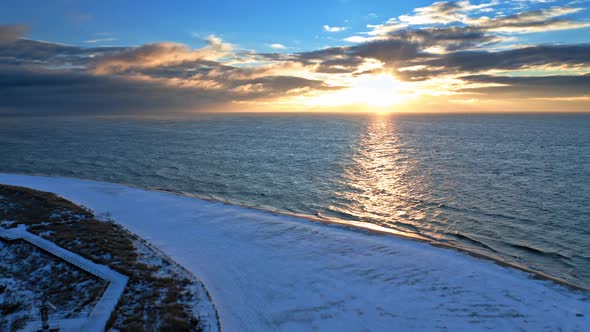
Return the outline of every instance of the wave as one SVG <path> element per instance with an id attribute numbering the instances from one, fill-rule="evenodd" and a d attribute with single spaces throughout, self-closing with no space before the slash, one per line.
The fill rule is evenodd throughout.
<path id="1" fill-rule="evenodd" d="M 522 250 L 528 253 L 547 257 L 555 258 L 563 260 L 569 260 L 569 257 L 563 255 L 559 253 L 551 251 L 546 251 L 532 247 L 531 246 L 514 243 L 506 243 L 509 247 L 515 248 L 519 250 Z"/>
<path id="2" fill-rule="evenodd" d="M 325 215 L 319 212 L 315 214 L 309 214 L 301 212 L 296 212 L 290 209 L 279 209 L 271 207 L 245 203 L 216 196 L 190 193 L 168 189 L 149 187 L 129 186 L 165 192 L 225 204 L 303 219 L 311 221 L 338 225 L 346 227 L 351 230 L 361 230 L 399 237 L 428 243 L 435 246 L 459 251 L 478 258 L 492 261 L 499 265 L 514 268 L 531 274 L 536 278 L 548 280 L 575 289 L 589 291 L 585 286 L 567 278 L 549 274 L 534 267 L 520 262 L 511 261 L 506 258 L 510 255 L 470 236 L 459 233 L 446 233 L 443 235 L 452 236 L 464 242 L 465 246 L 458 243 L 450 243 L 436 234 L 427 234 L 415 226 L 405 223 L 396 227 L 397 221 L 395 224 L 389 223 L 381 225 L 369 222 L 349 220 L 332 216 Z M 562 261 L 570 259 L 558 253 L 543 251 L 529 246 L 502 242 L 509 246 L 540 255 L 557 258 L 568 266 L 570 264 Z M 484 249 L 484 251 L 476 250 L 477 247 Z M 410 231 L 409 228 L 417 230 L 417 232 Z M 406 228 L 402 226 L 411 226 Z"/>
<path id="3" fill-rule="evenodd" d="M 493 252 L 497 252 L 497 250 L 488 245 L 469 236 L 459 233 L 451 233 L 448 235 L 451 235 L 461 240 L 467 241 L 468 242 L 474 245 L 485 248 Z"/>
<path id="4" fill-rule="evenodd" d="M 504 219 L 512 221 L 521 221 L 527 223 L 534 223 L 534 220 L 510 215 L 496 213 L 481 211 L 476 210 L 472 209 L 461 208 L 448 205 L 444 203 L 436 204 L 436 207 L 445 210 L 451 211 L 458 212 L 469 215 L 469 214 L 477 216 L 484 216 L 493 218 L 497 218 Z"/>

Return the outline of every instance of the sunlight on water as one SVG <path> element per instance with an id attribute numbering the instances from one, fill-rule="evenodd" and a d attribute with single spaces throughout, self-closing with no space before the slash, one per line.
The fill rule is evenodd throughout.
<path id="1" fill-rule="evenodd" d="M 590 286 L 590 233 L 588 229 L 590 183 L 590 117 L 570 115 L 405 116 L 388 114 L 365 115 L 201 115 L 186 119 L 32 119 L 28 121 L 7 118 L 0 122 L 0 172 L 50 174 L 166 189 L 261 208 L 319 217 L 325 220 L 340 220 L 380 231 L 381 227 L 432 238 L 454 245 L 459 245 Z"/>
<path id="2" fill-rule="evenodd" d="M 412 148 L 405 143 L 397 130 L 394 116 L 376 114 L 370 118 L 352 157 L 353 165 L 345 170 L 342 184 L 347 186 L 349 190 L 335 193 L 344 204 L 331 206 L 331 210 L 337 213 L 352 216 L 356 219 L 363 221 L 373 221 L 378 220 L 381 224 L 396 227 L 400 227 L 405 231 L 416 231 L 415 222 L 424 218 L 424 214 L 407 198 L 415 196 L 417 191 L 424 186 L 425 178 L 415 175 L 419 166 L 417 161 L 412 155 Z"/>

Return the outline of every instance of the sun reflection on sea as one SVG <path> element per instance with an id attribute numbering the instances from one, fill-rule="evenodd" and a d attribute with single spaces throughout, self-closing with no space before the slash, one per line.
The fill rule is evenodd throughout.
<path id="1" fill-rule="evenodd" d="M 365 131 L 359 140 L 355 152 L 352 157 L 352 165 L 345 169 L 341 184 L 351 189 L 335 193 L 343 203 L 329 207 L 332 211 L 358 221 L 369 220 L 373 222 L 378 221 L 383 225 L 406 231 L 417 232 L 416 223 L 422 223 L 426 219 L 420 199 L 420 193 L 428 185 L 426 180 L 420 172 L 418 162 L 412 156 L 414 147 L 410 146 L 399 133 L 394 115 L 385 114 L 374 114 L 367 122 Z"/>

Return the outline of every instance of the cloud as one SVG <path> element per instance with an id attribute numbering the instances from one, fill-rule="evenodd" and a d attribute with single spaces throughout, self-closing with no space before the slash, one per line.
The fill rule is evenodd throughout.
<path id="1" fill-rule="evenodd" d="M 323 25 L 323 27 L 324 31 L 329 32 L 335 33 L 337 32 L 341 32 L 347 29 L 346 27 L 332 26 L 327 25 Z"/>
<path id="2" fill-rule="evenodd" d="M 99 38 L 97 39 L 85 40 L 84 43 L 88 43 L 91 44 L 107 42 L 115 41 L 118 39 L 114 38 Z"/>
<path id="3" fill-rule="evenodd" d="M 351 36 L 349 37 L 343 39 L 343 40 L 348 42 L 355 43 L 363 43 L 368 42 L 374 40 L 374 39 L 370 37 L 356 36 Z"/>
<path id="4" fill-rule="evenodd" d="M 0 109 L 18 110 L 25 113 L 92 113 L 151 112 L 164 109 L 168 112 L 193 111 L 208 109 L 241 101 L 250 101 L 304 94 L 311 91 L 318 91 L 339 88 L 319 80 L 295 76 L 270 74 L 263 68 L 236 67 L 216 61 L 228 58 L 238 57 L 231 46 L 216 38 L 210 38 L 206 46 L 199 49 L 192 49 L 183 44 L 169 43 L 146 44 L 138 47 L 86 48 L 25 40 L 20 40 L 0 47 Z"/>
<path id="5" fill-rule="evenodd" d="M 393 70 L 400 68 L 423 64 L 429 64 L 429 68 L 436 66 L 428 62 L 441 61 L 442 55 L 438 53 L 452 53 L 486 45 L 491 45 L 501 42 L 501 38 L 486 33 L 474 28 L 466 27 L 448 27 L 446 28 L 431 28 L 403 30 L 389 35 L 388 38 L 358 40 L 358 44 L 354 46 L 329 48 L 322 50 L 297 54 L 291 57 L 291 61 L 299 61 L 305 64 L 310 64 L 312 60 L 320 65 L 324 72 L 329 63 L 336 59 L 341 62 L 354 60 L 359 65 L 363 62 L 358 59 L 377 59 Z M 438 51 L 437 55 L 433 53 L 435 47 Z M 352 72 L 357 71 L 352 68 L 346 67 Z M 336 72 L 341 72 L 339 68 Z"/>
<path id="6" fill-rule="evenodd" d="M 152 82 L 136 81 L 121 77 L 99 76 L 83 73 L 56 71 L 33 71 L 17 68 L 10 68 L 0 67 L 0 109 L 11 110 L 18 114 L 84 114 L 93 113 L 110 114 L 133 113 L 148 113 L 160 111 L 164 109 L 172 112 L 180 110 L 188 110 L 229 101 L 220 93 L 214 93 L 202 90 L 171 87 Z"/>
<path id="7" fill-rule="evenodd" d="M 397 18 L 391 18 L 386 22 L 382 24 L 371 25 L 371 24 L 367 25 L 368 28 L 373 29 L 365 34 L 373 36 L 383 36 L 393 32 L 401 30 L 407 28 L 410 24 L 400 22 Z"/>
<path id="8" fill-rule="evenodd" d="M 266 76 L 257 78 L 232 81 L 228 82 L 228 87 L 238 94 L 237 100 L 245 99 L 246 100 L 260 98 L 271 98 L 276 96 L 294 93 L 299 94 L 307 90 L 330 90 L 339 88 L 337 87 L 332 87 L 319 80 L 312 80 L 299 77 L 289 76 Z"/>
<path id="9" fill-rule="evenodd" d="M 0 67 L 0 109 L 11 110 L 21 114 L 82 114 L 87 113 L 116 114 L 166 112 L 171 113 L 187 111 L 200 111 L 229 104 L 235 101 L 249 101 L 303 93 L 312 90 L 334 89 L 321 81 L 289 76 L 268 76 L 251 79 L 233 80 L 224 80 L 222 86 L 215 88 L 192 86 L 171 85 L 159 80 L 140 80 L 123 76 L 101 75 L 67 71 L 35 71 L 18 68 Z"/>
<path id="10" fill-rule="evenodd" d="M 495 84 L 495 86 L 472 88 L 468 88 L 461 90 L 464 92 L 492 95 L 498 98 L 556 98 L 575 98 L 579 96 L 587 95 L 590 90 L 590 75 L 569 76 L 562 75 L 548 76 L 522 77 L 479 75 L 462 77 L 462 79 L 470 83 L 478 83 Z"/>
<path id="11" fill-rule="evenodd" d="M 511 15 L 502 15 L 498 14 L 494 17 L 489 17 L 481 14 L 494 13 L 494 7 L 499 5 L 500 1 L 493 1 L 476 5 L 468 1 L 456 1 L 454 2 L 436 2 L 429 6 L 415 9 L 413 14 L 405 15 L 389 19 L 385 23 L 366 26 L 372 30 L 365 33 L 374 39 L 385 38 L 390 34 L 414 26 L 429 26 L 438 25 L 448 26 L 454 24 L 464 27 L 477 28 L 485 32 L 516 33 L 529 33 L 543 31 L 571 29 L 589 27 L 590 23 L 573 21 L 561 17 L 577 13 L 584 9 L 562 6 L 554 6 L 547 8 L 530 11 L 519 12 Z"/>
<path id="12" fill-rule="evenodd" d="M 460 73 L 477 72 L 493 70 L 511 70 L 552 65 L 557 66 L 590 66 L 590 44 L 581 44 L 577 45 L 541 45 L 496 52 L 482 51 L 457 52 L 448 54 L 422 62 L 429 67 L 442 67 L 446 73 Z"/>
<path id="13" fill-rule="evenodd" d="M 495 1 L 473 4 L 468 1 L 438 2 L 426 7 L 418 8 L 409 14 L 390 19 L 381 24 L 367 25 L 369 31 L 344 38 L 351 44 L 302 52 L 286 52 L 283 44 L 271 44 L 266 46 L 282 52 L 264 53 L 241 50 L 215 36 L 208 36 L 203 47 L 197 48 L 174 42 L 160 42 L 131 47 L 82 47 L 22 39 L 23 26 L 0 26 L 0 108 L 7 109 L 66 111 L 110 112 L 166 110 L 198 110 L 239 102 L 267 103 L 292 97 L 316 96 L 328 91 L 347 88 L 366 75 L 392 75 L 408 95 L 443 96 L 449 96 L 449 102 L 470 103 L 464 101 L 529 98 L 541 102 L 541 98 L 572 103 L 587 103 L 590 67 L 590 44 L 528 45 L 520 41 L 522 34 L 544 30 L 573 29 L 587 24 L 565 18 L 582 12 L 579 8 L 556 6 L 539 9 L 544 3 L 536 3 L 533 10 L 510 11 L 502 7 L 506 14 L 501 14 L 494 8 L 505 5 Z M 91 44 L 112 40 L 109 35 L 86 41 Z M 325 26 L 326 31 L 333 30 L 341 27 Z"/>
<path id="14" fill-rule="evenodd" d="M 25 25 L 0 25 L 0 43 L 10 43 L 15 41 L 23 37 L 27 29 Z"/>
<path id="15" fill-rule="evenodd" d="M 20 39 L 11 43 L 5 43 L 0 45 L 0 64 L 8 64 L 31 67 L 39 67 L 47 69 L 52 69 L 65 67 L 85 69 L 93 58 L 100 57 L 107 54 L 120 52 L 127 49 L 123 47 L 113 47 L 83 48 L 79 47 L 46 42 L 42 42 L 24 39 Z"/>
<path id="16" fill-rule="evenodd" d="M 464 75 L 472 73 L 485 73 L 491 71 L 503 71 L 532 69 L 542 71 L 549 66 L 555 70 L 578 69 L 590 71 L 590 44 L 560 45 L 540 45 L 516 48 L 499 51 L 492 51 L 481 49 L 481 45 L 491 45 L 503 41 L 496 36 L 488 34 L 476 28 L 464 27 L 449 27 L 447 28 L 431 28 L 406 30 L 392 35 L 387 39 L 380 39 L 351 46 L 329 48 L 308 52 L 276 55 L 272 54 L 262 55 L 265 59 L 273 61 L 287 61 L 293 63 L 298 63 L 319 73 L 344 74 L 357 75 L 364 72 L 361 67 L 368 60 L 376 60 L 382 66 L 374 66 L 370 71 L 374 73 L 385 72 L 392 73 L 399 79 L 405 81 L 422 81 L 452 75 Z M 437 53 L 430 52 L 435 46 L 443 52 Z"/>
<path id="17" fill-rule="evenodd" d="M 192 49 L 183 44 L 167 42 L 148 44 L 133 48 L 130 48 L 99 58 L 95 65 L 94 71 L 98 74 L 106 74 L 126 71 L 138 68 L 145 68 L 169 65 L 198 60 L 216 60 L 228 55 L 233 49 L 233 45 L 223 42 L 220 38 L 213 36 L 209 36 L 205 47 L 198 49 Z"/>
<path id="18" fill-rule="evenodd" d="M 468 13 L 485 11 L 491 7 L 495 6 L 500 2 L 494 1 L 477 5 L 471 4 L 470 1 L 458 1 L 456 2 L 436 2 L 429 6 L 414 9 L 414 14 L 410 15 L 403 15 L 399 16 L 399 21 L 411 25 L 447 24 L 464 21 L 469 17 Z"/>
<path id="19" fill-rule="evenodd" d="M 563 101 L 574 102 L 581 101 L 590 102 L 590 95 L 580 95 L 582 96 L 564 97 L 544 97 L 530 98 L 535 100 L 552 101 Z"/>
<path id="20" fill-rule="evenodd" d="M 577 22 L 564 19 L 558 19 L 558 17 L 573 14 L 580 12 L 582 8 L 561 7 L 555 6 L 550 8 L 519 13 L 513 15 L 495 18 L 483 17 L 467 19 L 465 21 L 466 23 L 484 30 L 493 32 L 512 33 L 529 33 L 543 31 L 574 29 L 586 27 L 590 27 L 590 23 L 584 22 Z"/>
<path id="21" fill-rule="evenodd" d="M 391 66 L 395 66 L 405 60 L 409 60 L 414 59 L 419 56 L 419 50 L 417 44 L 411 43 L 401 40 L 389 39 L 391 40 L 384 40 L 371 42 L 358 45 L 349 49 L 349 54 L 365 58 L 369 58 L 376 59 Z"/>
<path id="22" fill-rule="evenodd" d="M 414 15 L 402 15 L 399 17 L 399 21 L 413 25 L 436 24 L 438 23 L 443 24 L 447 24 L 460 21 L 466 18 L 462 5 L 458 2 L 437 2 L 429 6 L 414 9 Z"/>
<path id="23" fill-rule="evenodd" d="M 511 15 L 484 16 L 494 11 L 494 7 L 499 5 L 498 1 L 474 4 L 468 1 L 437 2 L 429 6 L 415 9 L 413 14 L 389 19 L 384 24 L 368 25 L 370 31 L 343 39 L 358 44 L 342 49 L 338 49 L 342 57 L 358 57 L 376 59 L 386 65 L 383 69 L 395 74 L 399 79 L 411 81 L 427 80 L 439 77 L 497 70 L 517 70 L 546 67 L 560 68 L 578 66 L 589 68 L 588 55 L 590 50 L 587 44 L 567 45 L 537 45 L 525 47 L 509 44 L 519 39 L 505 34 L 517 34 L 564 29 L 572 29 L 589 26 L 590 23 L 572 21 L 561 17 L 581 12 L 580 8 L 554 6 L 548 8 L 518 12 Z M 504 50 L 492 50 L 490 46 L 501 45 Z M 326 63 L 330 56 L 326 54 Z"/>
<path id="24" fill-rule="evenodd" d="M 445 52 L 462 50 L 490 45 L 501 42 L 503 38 L 489 34 L 476 28 L 470 27 L 445 27 L 443 28 L 427 28 L 412 30 L 405 30 L 398 33 L 389 35 L 388 40 L 398 40 L 417 45 L 420 50 L 425 51 L 434 47 L 444 50 Z"/>

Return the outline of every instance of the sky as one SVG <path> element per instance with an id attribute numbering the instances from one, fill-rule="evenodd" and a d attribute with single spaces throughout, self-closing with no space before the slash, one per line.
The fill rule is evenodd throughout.
<path id="1" fill-rule="evenodd" d="M 51 1 L 5 0 L 0 11 L 0 114 L 155 114 L 205 112 L 524 112 L 589 112 L 590 106 L 590 0 L 501 0 L 436 2 L 428 1 L 372 1 L 350 0 L 285 2 L 281 1 L 93 1 L 59 0 Z"/>

